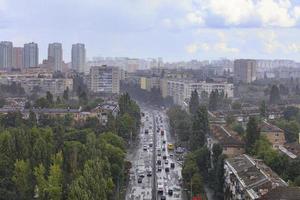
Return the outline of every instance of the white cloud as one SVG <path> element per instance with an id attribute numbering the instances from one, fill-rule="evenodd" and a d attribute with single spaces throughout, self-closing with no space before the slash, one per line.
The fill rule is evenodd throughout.
<path id="1" fill-rule="evenodd" d="M 285 49 L 289 52 L 298 53 L 300 52 L 300 44 L 292 43 L 287 45 L 287 49 Z"/>
<path id="2" fill-rule="evenodd" d="M 200 13 L 195 12 L 191 12 L 187 14 L 186 17 L 187 21 L 192 24 L 200 25 L 204 25 L 205 22 L 203 18 Z"/>

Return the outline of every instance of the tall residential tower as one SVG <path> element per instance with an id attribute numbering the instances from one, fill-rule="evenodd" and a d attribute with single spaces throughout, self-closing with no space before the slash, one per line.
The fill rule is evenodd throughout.
<path id="1" fill-rule="evenodd" d="M 77 43 L 72 45 L 72 69 L 80 73 L 84 73 L 85 72 L 86 58 L 86 52 L 85 45 L 80 43 Z"/>
<path id="2" fill-rule="evenodd" d="M 8 41 L 4 41 L 0 42 L 0 69 L 11 68 L 12 66 L 13 50 L 13 43 Z"/>
<path id="3" fill-rule="evenodd" d="M 61 43 L 50 43 L 48 47 L 48 59 L 49 63 L 51 63 L 53 67 L 54 71 L 62 71 L 63 54 L 62 45 Z"/>
<path id="4" fill-rule="evenodd" d="M 24 67 L 26 68 L 33 67 L 37 67 L 39 62 L 39 53 L 38 44 L 31 42 L 33 43 L 30 43 L 24 44 Z"/>

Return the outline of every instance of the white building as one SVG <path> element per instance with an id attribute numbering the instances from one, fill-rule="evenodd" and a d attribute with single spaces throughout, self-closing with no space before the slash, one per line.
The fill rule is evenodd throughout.
<path id="1" fill-rule="evenodd" d="M 175 104 L 182 105 L 190 99 L 192 91 L 196 90 L 200 96 L 201 92 L 206 92 L 209 96 L 212 91 L 218 90 L 219 93 L 223 92 L 226 97 L 231 98 L 233 97 L 233 84 L 227 83 L 213 83 L 201 82 L 197 82 L 186 80 L 179 80 L 181 81 L 173 80 L 167 80 L 167 84 L 166 86 L 167 92 L 167 96 L 171 96 L 172 97 Z"/>
<path id="2" fill-rule="evenodd" d="M 119 68 L 110 66 L 102 65 L 104 66 L 92 66 L 90 70 L 90 81 L 89 79 L 90 85 L 90 90 L 95 93 L 114 93 L 119 94 L 120 88 L 120 75 Z"/>

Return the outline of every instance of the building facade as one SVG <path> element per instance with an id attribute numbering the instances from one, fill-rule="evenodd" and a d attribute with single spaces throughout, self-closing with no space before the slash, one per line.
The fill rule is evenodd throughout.
<path id="1" fill-rule="evenodd" d="M 71 54 L 72 60 L 72 69 L 80 73 L 84 73 L 85 72 L 86 58 L 86 52 L 85 45 L 83 44 L 77 43 L 72 45 L 72 56 Z"/>
<path id="2" fill-rule="evenodd" d="M 256 80 L 256 71 L 257 65 L 256 60 L 246 59 L 239 59 L 234 61 L 234 74 L 235 78 L 238 82 L 249 83 L 250 83 Z"/>
<path id="3" fill-rule="evenodd" d="M 22 47 L 13 47 L 13 57 L 12 64 L 13 68 L 22 69 L 24 66 L 24 48 Z"/>
<path id="4" fill-rule="evenodd" d="M 33 67 L 37 67 L 39 62 L 39 53 L 38 44 L 31 42 L 33 43 L 30 43 L 24 44 L 24 67 L 26 68 Z"/>
<path id="5" fill-rule="evenodd" d="M 53 70 L 57 72 L 58 71 L 62 71 L 63 56 L 63 52 L 62 45 L 61 43 L 50 43 L 48 47 L 48 62 L 52 64 Z"/>
<path id="6" fill-rule="evenodd" d="M 10 68 L 12 67 L 13 53 L 13 43 L 8 41 L 3 41 L 1 42 L 0 43 L 0 69 L 5 69 Z"/>
<path id="7" fill-rule="evenodd" d="M 182 105 L 182 106 L 187 102 L 188 102 L 191 96 L 192 91 L 196 90 L 197 91 L 199 95 L 203 92 L 207 93 L 209 96 L 211 92 L 216 90 L 220 93 L 222 93 L 229 98 L 233 98 L 233 88 L 234 90 L 233 84 L 229 83 L 213 83 L 201 82 L 197 82 L 186 80 L 176 81 L 178 80 L 168 80 L 167 83 L 167 96 L 168 96 L 172 97 L 175 104 Z"/>
<path id="8" fill-rule="evenodd" d="M 267 136 L 266 137 L 269 141 L 272 144 L 273 148 L 279 148 L 279 146 L 283 146 L 286 142 L 285 138 L 285 134 L 283 130 L 274 125 L 267 122 L 268 121 L 263 121 L 261 125 L 260 124 L 260 129 L 261 135 Z"/>
<path id="9" fill-rule="evenodd" d="M 102 65 L 104 66 L 92 66 L 90 70 L 90 81 L 89 79 L 90 90 L 95 93 L 112 93 L 119 94 L 120 88 L 120 79 L 119 68 L 110 66 Z"/>

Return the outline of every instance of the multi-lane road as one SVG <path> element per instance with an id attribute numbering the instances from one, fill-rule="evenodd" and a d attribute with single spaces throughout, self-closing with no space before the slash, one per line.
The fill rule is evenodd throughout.
<path id="1" fill-rule="evenodd" d="M 139 137 L 139 141 L 134 151 L 129 154 L 127 158 L 131 161 L 132 165 L 130 173 L 130 180 L 126 194 L 126 200 L 159 200 L 163 199 L 178 200 L 182 199 L 181 178 L 181 165 L 174 150 L 172 150 L 167 146 L 172 147 L 173 141 L 169 131 L 168 119 L 164 111 L 160 111 L 151 109 L 142 109 L 143 116 L 141 120 L 142 123 Z"/>

